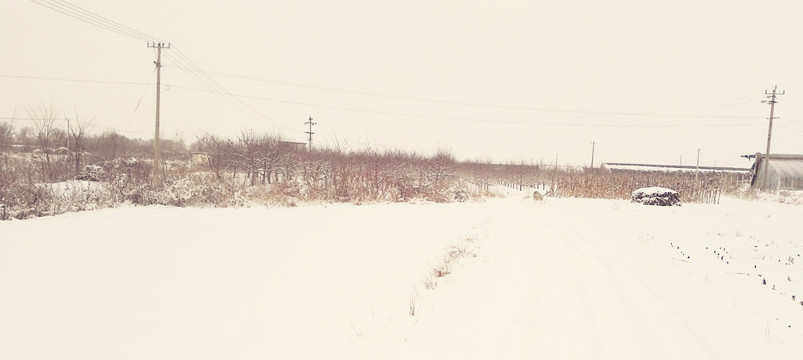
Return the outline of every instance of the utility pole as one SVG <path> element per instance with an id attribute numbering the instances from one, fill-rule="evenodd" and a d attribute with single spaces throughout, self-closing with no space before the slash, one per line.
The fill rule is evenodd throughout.
<path id="1" fill-rule="evenodd" d="M 153 180 L 158 181 L 161 168 L 160 163 L 160 90 L 161 56 L 161 49 L 170 49 L 170 44 L 160 43 L 147 43 L 148 47 L 157 49 L 157 59 L 154 63 L 156 67 L 157 72 L 156 95 L 156 108 L 155 121 L 154 144 L 154 157 Z"/>
<path id="2" fill-rule="evenodd" d="M 769 171 L 770 150 L 772 130 L 772 126 L 774 117 L 774 107 L 778 95 L 784 95 L 786 91 L 777 92 L 777 84 L 773 89 L 771 93 L 767 90 L 765 90 L 765 95 L 768 100 L 763 100 L 762 103 L 770 103 L 770 109 L 769 124 L 767 146 L 766 152 L 764 160 L 764 169 L 763 173 L 764 179 L 764 186 L 769 187 L 769 176 L 768 169 Z"/>
<path id="3" fill-rule="evenodd" d="M 313 118 L 310 116 L 308 121 L 304 123 L 309 126 L 309 131 L 305 132 L 309 135 L 308 142 L 309 140 L 308 151 L 312 151 L 312 136 L 314 133 L 312 130 L 312 126 L 318 124 L 314 122 L 313 123 Z"/>
<path id="4" fill-rule="evenodd" d="M 595 147 L 595 142 L 596 141 L 592 141 L 592 150 L 591 165 L 591 169 L 595 168 L 594 167 L 594 163 Z"/>

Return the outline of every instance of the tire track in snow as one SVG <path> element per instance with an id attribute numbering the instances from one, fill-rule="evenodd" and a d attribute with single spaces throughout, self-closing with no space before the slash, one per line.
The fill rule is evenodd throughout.
<path id="1" fill-rule="evenodd" d="M 610 310 L 621 305 L 610 299 L 609 292 L 602 288 L 609 280 L 604 271 L 585 251 L 579 251 L 571 238 L 559 226 L 555 226 L 553 219 L 545 219 L 546 214 L 541 214 L 533 219 L 525 216 L 524 209 L 520 209 L 516 214 L 520 225 L 526 224 L 527 232 L 535 234 L 535 239 L 541 246 L 541 256 L 534 261 L 545 264 L 544 267 L 550 280 L 546 286 L 529 289 L 545 299 L 530 317 L 535 320 L 534 342 L 528 351 L 535 354 L 556 352 L 565 356 L 581 358 L 598 357 L 605 354 L 625 355 L 630 356 L 645 355 L 647 350 L 626 342 L 627 334 L 616 327 L 609 326 L 617 317 L 620 321 L 622 309 L 617 308 L 615 313 Z M 625 313 L 626 322 L 633 327 L 643 327 L 631 313 Z M 589 265 L 593 265 L 593 271 L 588 271 Z"/>
<path id="2" fill-rule="evenodd" d="M 625 265 L 623 259 L 614 259 L 616 252 L 592 240 L 594 236 L 588 232 L 586 228 L 581 228 L 567 224 L 565 218 L 557 217 L 548 223 L 559 232 L 569 245 L 578 251 L 585 252 L 592 250 L 595 256 L 587 258 L 598 263 L 598 268 L 606 272 L 608 276 L 606 278 L 617 294 L 632 293 L 627 296 L 619 296 L 615 298 L 625 303 L 625 310 L 633 319 L 644 327 L 654 327 L 651 323 L 643 320 L 648 317 L 654 317 L 659 312 L 668 312 L 670 316 L 662 318 L 665 322 L 670 320 L 672 324 L 665 324 L 677 329 L 673 334 L 689 340 L 706 355 L 708 359 L 718 358 L 708 344 L 703 342 L 701 333 L 692 326 L 688 318 L 657 291 L 653 282 L 644 278 L 645 271 L 637 271 Z M 666 329 L 652 329 L 662 332 L 662 337 L 666 337 Z M 650 344 L 658 345 L 654 335 Z M 635 311 L 639 311 L 636 316 Z M 641 300 L 638 299 L 641 294 Z"/>
<path id="3" fill-rule="evenodd" d="M 586 235 L 547 211 L 548 207 L 512 204 L 512 219 L 501 220 L 508 228 L 525 227 L 526 239 L 535 243 L 517 255 L 530 254 L 530 267 L 521 271 L 526 274 L 536 274 L 541 280 L 516 289 L 520 297 L 533 299 L 532 304 L 524 304 L 522 320 L 533 322 L 520 327 L 525 332 L 519 340 L 523 355 L 553 354 L 571 358 L 675 358 L 676 356 L 713 358 L 711 352 L 699 341 L 693 330 L 644 283 L 598 248 Z"/>

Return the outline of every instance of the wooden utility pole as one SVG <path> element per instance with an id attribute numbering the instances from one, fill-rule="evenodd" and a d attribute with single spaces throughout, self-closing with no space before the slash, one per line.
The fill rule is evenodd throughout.
<path id="1" fill-rule="evenodd" d="M 308 142 L 309 140 L 308 151 L 312 151 L 312 136 L 314 133 L 312 130 L 312 126 L 318 124 L 314 122 L 313 123 L 313 118 L 310 116 L 308 121 L 304 123 L 309 126 L 309 131 L 305 132 L 309 135 Z"/>
<path id="2" fill-rule="evenodd" d="M 157 49 L 157 59 L 154 63 L 156 67 L 157 72 L 156 95 L 155 131 L 154 134 L 154 155 L 153 180 L 158 181 L 161 169 L 160 162 L 160 89 L 161 49 L 170 49 L 170 44 L 160 43 L 148 43 L 148 47 Z"/>
<path id="3" fill-rule="evenodd" d="M 774 106 L 777 101 L 777 96 L 785 94 L 785 91 L 777 92 L 777 84 L 773 89 L 771 93 L 767 90 L 765 90 L 765 94 L 768 100 L 763 100 L 762 103 L 770 103 L 770 109 L 769 124 L 767 146 L 766 153 L 763 161 L 764 163 L 764 169 L 763 173 L 764 179 L 764 186 L 769 188 L 769 172 L 770 148 L 771 142 L 772 128 L 774 116 Z"/>

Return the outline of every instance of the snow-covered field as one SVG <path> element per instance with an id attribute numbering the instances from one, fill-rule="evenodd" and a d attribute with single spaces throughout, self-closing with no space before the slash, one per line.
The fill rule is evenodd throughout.
<path id="1" fill-rule="evenodd" d="M 127 207 L 0 223 L 0 359 L 265 359 L 269 358 L 390 359 L 798 359 L 803 353 L 803 210 L 800 206 L 723 198 L 720 205 L 685 204 L 681 207 L 650 207 L 624 201 L 550 198 L 536 203 L 524 193 L 512 192 L 507 197 L 480 202 L 445 204 L 313 205 L 290 208 L 205 209 L 154 207 Z"/>

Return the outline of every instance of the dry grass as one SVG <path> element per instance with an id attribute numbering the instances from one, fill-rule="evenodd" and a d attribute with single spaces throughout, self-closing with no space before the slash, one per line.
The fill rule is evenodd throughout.
<path id="1" fill-rule="evenodd" d="M 465 258 L 477 256 L 477 245 L 475 240 L 471 237 L 466 237 L 459 242 L 458 244 L 448 247 L 445 253 L 438 264 L 434 266 L 423 282 L 426 289 L 435 289 L 438 284 L 438 279 L 446 277 L 452 274 L 452 266 Z"/>

